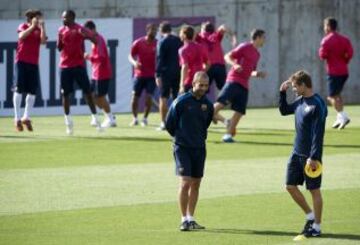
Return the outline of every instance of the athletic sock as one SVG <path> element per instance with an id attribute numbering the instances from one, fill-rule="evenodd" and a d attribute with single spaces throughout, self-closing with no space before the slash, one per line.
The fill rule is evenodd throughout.
<path id="1" fill-rule="evenodd" d="M 65 124 L 68 125 L 72 122 L 71 116 L 69 115 L 64 115 L 65 120 Z"/>
<path id="2" fill-rule="evenodd" d="M 23 119 L 29 119 L 30 117 L 30 113 L 32 108 L 33 108 L 35 101 L 35 95 L 29 94 L 27 94 L 25 101 L 25 108 L 24 112 Z"/>
<path id="3" fill-rule="evenodd" d="M 20 108 L 22 96 L 20 93 L 14 92 L 13 97 L 14 114 L 14 120 L 17 121 L 19 120 Z"/>
<path id="4" fill-rule="evenodd" d="M 312 228 L 317 231 L 319 232 L 321 230 L 320 225 L 321 224 L 313 223 Z"/>
<path id="5" fill-rule="evenodd" d="M 306 214 L 306 219 L 309 220 L 314 220 L 315 216 L 314 218 L 314 213 L 311 211 L 310 213 Z"/>
<path id="6" fill-rule="evenodd" d="M 194 221 L 194 217 L 190 215 L 188 215 L 186 216 L 187 220 L 187 221 L 192 222 L 190 221 Z"/>

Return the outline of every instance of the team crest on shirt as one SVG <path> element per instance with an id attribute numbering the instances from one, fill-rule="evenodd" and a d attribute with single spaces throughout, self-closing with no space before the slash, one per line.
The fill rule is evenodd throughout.
<path id="1" fill-rule="evenodd" d="M 313 110 L 314 110 L 315 106 L 311 106 L 307 105 L 304 109 L 305 114 L 306 113 L 308 113 Z"/>
<path id="2" fill-rule="evenodd" d="M 206 104 L 201 104 L 201 109 L 202 111 L 206 111 L 208 107 Z"/>

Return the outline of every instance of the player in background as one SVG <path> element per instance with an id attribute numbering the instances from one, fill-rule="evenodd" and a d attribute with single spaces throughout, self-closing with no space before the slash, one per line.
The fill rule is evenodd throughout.
<path id="1" fill-rule="evenodd" d="M 223 49 L 221 43 L 225 35 L 226 34 L 230 35 L 232 47 L 235 48 L 237 42 L 236 35 L 229 28 L 224 25 L 220 25 L 216 30 L 215 27 L 212 23 L 208 21 L 203 23 L 201 27 L 201 32 L 196 35 L 195 41 L 205 46 L 208 52 L 210 66 L 207 72 L 211 86 L 214 80 L 219 91 L 225 85 L 226 77 L 226 70 Z"/>
<path id="2" fill-rule="evenodd" d="M 227 127 L 227 133 L 222 137 L 223 142 L 228 143 L 234 142 L 233 138 L 236 133 L 236 127 L 242 116 L 246 114 L 246 110 L 248 99 L 249 81 L 250 77 L 254 77 L 265 78 L 266 73 L 261 71 L 256 71 L 257 64 L 260 58 L 260 54 L 258 50 L 260 48 L 265 44 L 265 31 L 260 29 L 256 29 L 251 32 L 251 41 L 242 43 L 225 55 L 225 59 L 228 64 L 232 66 L 227 75 L 226 83 L 219 95 L 217 101 L 214 105 L 215 110 L 214 115 L 214 123 L 217 123 L 218 120 L 222 121 Z M 222 109 L 231 102 L 231 108 L 234 112 L 231 119 L 226 119 L 218 113 Z"/>
<path id="3" fill-rule="evenodd" d="M 324 29 L 325 37 L 322 39 L 319 54 L 320 59 L 325 60 L 326 64 L 328 84 L 328 89 L 329 93 L 327 98 L 329 102 L 334 108 L 337 113 L 337 118 L 332 127 L 340 129 L 344 129 L 346 125 L 350 122 L 350 119 L 344 110 L 344 102 L 341 93 L 348 78 L 348 65 L 353 55 L 353 49 L 349 38 L 337 32 L 337 21 L 334 17 L 329 17 L 324 20 Z"/>
<path id="4" fill-rule="evenodd" d="M 291 75 L 289 79 L 281 84 L 280 89 L 280 93 L 279 110 L 283 116 L 295 114 L 295 126 L 296 134 L 294 144 L 294 148 L 287 167 L 286 188 L 292 198 L 296 203 L 304 212 L 306 216 L 306 223 L 301 234 L 307 237 L 315 237 L 321 235 L 321 228 L 320 228 L 323 204 L 321 192 L 320 190 L 322 175 L 315 178 L 311 178 L 304 174 L 304 169 L 307 162 L 314 171 L 317 167 L 317 161 L 322 162 L 323 142 L 327 112 L 326 104 L 320 96 L 313 92 L 311 76 L 304 71 L 299 71 Z M 304 196 L 298 188 L 298 185 L 302 185 L 305 181 L 307 190 L 311 193 L 313 204 L 313 211 L 309 206 Z M 298 97 L 293 103 L 288 103 L 286 97 L 286 92 L 291 83 L 294 91 Z"/>
<path id="5" fill-rule="evenodd" d="M 97 130 L 100 131 L 101 127 L 96 114 L 96 108 L 90 88 L 90 84 L 86 69 L 84 56 L 85 48 L 84 40 L 87 39 L 96 44 L 96 39 L 91 31 L 75 22 L 76 15 L 73 10 L 67 10 L 62 13 L 63 26 L 60 27 L 58 32 L 57 49 L 61 52 L 60 61 L 60 75 L 61 89 L 65 119 L 66 131 L 69 135 L 73 134 L 73 122 L 70 115 L 70 94 L 74 92 L 73 84 L 75 80 L 83 92 L 92 114 L 92 121 L 95 121 L 97 126 Z"/>
<path id="6" fill-rule="evenodd" d="M 193 27 L 189 26 L 183 26 L 180 31 L 180 37 L 184 44 L 179 50 L 179 55 L 181 68 L 180 89 L 180 94 L 189 91 L 192 87 L 192 83 L 194 75 L 197 71 L 205 71 L 208 69 L 209 65 L 208 53 L 205 47 L 193 41 L 195 33 Z"/>
<path id="7" fill-rule="evenodd" d="M 95 23 L 90 20 L 85 22 L 84 27 L 85 27 L 92 31 L 94 36 L 97 41 L 92 44 L 92 50 L 90 54 L 84 54 L 85 59 L 90 60 L 92 68 L 92 72 L 91 89 L 93 93 L 95 102 L 98 107 L 103 110 L 105 117 L 104 122 L 100 125 L 104 128 L 111 127 L 116 127 L 116 123 L 114 115 L 111 113 L 109 101 L 108 103 L 106 96 L 108 94 L 109 84 L 111 80 L 112 76 L 112 69 L 107 48 L 105 39 L 102 35 L 97 32 Z M 91 124 L 93 126 L 97 126 L 96 121 L 92 121 Z"/>
<path id="8" fill-rule="evenodd" d="M 33 127 L 30 118 L 30 114 L 35 102 L 36 92 L 40 82 L 39 65 L 40 44 L 45 44 L 47 39 L 45 27 L 45 21 L 44 23 L 42 12 L 39 10 L 28 9 L 25 13 L 27 20 L 25 23 L 20 24 L 17 30 L 18 34 L 18 40 L 16 52 L 15 65 L 16 70 L 13 91 L 14 120 L 15 126 L 17 131 L 23 131 L 23 126 L 24 124 L 28 131 L 33 131 Z M 20 118 L 20 109 L 22 97 L 22 94 L 26 94 L 25 103 L 24 115 Z"/>
<path id="9" fill-rule="evenodd" d="M 171 94 L 173 100 L 175 100 L 177 96 L 179 91 L 180 75 L 180 67 L 179 63 L 178 52 L 182 44 L 180 38 L 176 36 L 171 33 L 172 29 L 169 22 L 162 22 L 159 27 L 161 38 L 158 43 L 157 49 L 156 60 L 156 83 L 160 90 L 159 107 L 160 117 L 161 121 L 160 126 L 157 130 L 165 130 L 165 120 L 168 109 L 168 101 Z"/>

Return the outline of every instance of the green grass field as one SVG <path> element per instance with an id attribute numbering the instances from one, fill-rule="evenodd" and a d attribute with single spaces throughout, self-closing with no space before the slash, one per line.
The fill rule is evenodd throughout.
<path id="1" fill-rule="evenodd" d="M 62 116 L 52 117 L 33 117 L 35 132 L 15 132 L 11 118 L 0 118 L 0 244 L 201 244 L 294 244 L 292 238 L 303 228 L 304 216 L 284 189 L 285 167 L 292 148 L 294 129 L 293 116 L 281 117 L 277 109 L 251 109 L 238 126 L 237 144 L 223 144 L 220 139 L 224 131 L 223 125 L 212 125 L 209 130 L 208 145 L 208 156 L 196 216 L 199 223 L 208 227 L 203 232 L 178 232 L 180 218 L 176 200 L 177 182 L 174 172 L 171 141 L 167 133 L 155 131 L 159 121 L 158 114 L 151 114 L 149 128 L 129 127 L 130 115 L 117 115 L 118 127 L 99 133 L 89 126 L 90 116 L 74 116 L 74 137 L 66 136 Z M 360 244 L 360 106 L 348 106 L 347 110 L 353 120 L 344 131 L 330 129 L 336 115 L 330 108 L 325 138 L 323 187 L 324 209 L 322 229 L 323 238 L 309 239 L 300 244 Z"/>

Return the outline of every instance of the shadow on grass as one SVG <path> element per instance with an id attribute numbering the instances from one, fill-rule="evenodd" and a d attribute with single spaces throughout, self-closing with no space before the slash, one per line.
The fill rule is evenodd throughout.
<path id="1" fill-rule="evenodd" d="M 271 236 L 285 236 L 294 237 L 298 235 L 298 233 L 292 232 L 281 231 L 261 230 L 253 230 L 233 229 L 215 229 L 217 228 L 211 229 L 212 228 L 209 229 L 201 230 L 201 232 L 215 233 L 230 234 L 250 234 L 254 235 Z M 360 240 L 360 235 L 350 234 L 342 234 L 324 233 L 326 234 L 322 234 L 321 238 L 335 239 L 352 240 Z"/>

